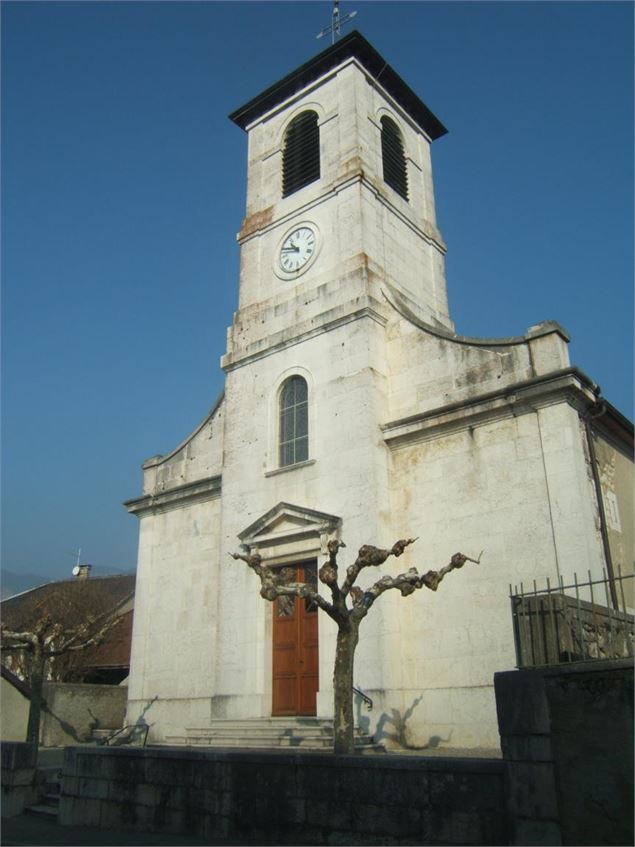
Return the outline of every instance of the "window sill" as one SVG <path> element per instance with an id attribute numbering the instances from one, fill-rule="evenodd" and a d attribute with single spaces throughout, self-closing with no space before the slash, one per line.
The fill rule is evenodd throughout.
<path id="1" fill-rule="evenodd" d="M 317 461 L 314 459 L 310 459 L 304 461 L 274 469 L 269 471 L 265 472 L 265 477 L 268 477 L 278 475 L 287 472 L 313 465 Z"/>

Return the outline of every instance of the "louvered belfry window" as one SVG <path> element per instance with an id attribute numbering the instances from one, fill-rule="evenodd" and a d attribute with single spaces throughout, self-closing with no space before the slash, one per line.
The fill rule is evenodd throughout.
<path id="1" fill-rule="evenodd" d="M 280 418 L 279 461 L 281 467 L 302 462 L 308 460 L 308 390 L 306 381 L 302 377 L 294 376 L 285 382 L 280 397 Z"/>
<path id="2" fill-rule="evenodd" d="M 399 128 L 391 118 L 384 116 L 381 120 L 381 139 L 383 170 L 384 181 L 406 200 L 408 200 L 408 182 L 406 160 L 402 138 Z"/>
<path id="3" fill-rule="evenodd" d="M 287 129 L 285 137 L 283 156 L 283 197 L 287 197 L 320 177 L 320 152 L 318 116 L 314 111 L 304 111 L 292 120 Z"/>

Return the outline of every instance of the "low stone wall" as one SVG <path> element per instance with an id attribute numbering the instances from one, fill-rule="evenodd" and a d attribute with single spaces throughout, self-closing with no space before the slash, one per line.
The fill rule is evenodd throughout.
<path id="1" fill-rule="evenodd" d="M 206 837 L 243 839 L 258 844 L 336 844 L 499 845 L 508 844 L 503 779 L 503 764 L 501 760 L 428 758 L 390 755 L 337 757 L 320 753 L 205 751 L 164 748 L 127 749 L 126 748 L 69 748 L 66 752 L 59 819 L 62 824 L 190 834 Z"/>
<path id="2" fill-rule="evenodd" d="M 633 668 L 632 661 L 615 661 L 583 663 L 495 674 L 498 719 L 507 778 L 512 845 L 633 845 Z"/>
<path id="3" fill-rule="evenodd" d="M 123 725 L 127 700 L 127 686 L 116 686 L 92 684 L 46 683 L 43 692 L 46 705 L 42 712 L 40 735 L 40 743 L 44 746 L 62 746 L 78 744 L 90 740 L 92 729 L 118 729 Z"/>
<path id="4" fill-rule="evenodd" d="M 36 780 L 36 770 L 37 748 L 33 745 L 22 742 L 3 742 L 1 748 L 2 817 L 11 817 L 22 814 L 26 806 L 36 802 L 38 798 L 38 788 Z"/>

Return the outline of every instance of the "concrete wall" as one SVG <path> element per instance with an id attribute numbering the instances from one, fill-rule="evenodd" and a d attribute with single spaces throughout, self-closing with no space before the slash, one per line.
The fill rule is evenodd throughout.
<path id="1" fill-rule="evenodd" d="M 0 682 L 0 738 L 3 743 L 7 741 L 25 741 L 29 708 L 29 699 L 7 680 L 3 677 Z"/>
<path id="2" fill-rule="evenodd" d="M 633 842 L 633 661 L 603 661 L 495 674 L 495 683 L 499 725 L 507 778 L 512 845 L 625 845 Z"/>
<path id="3" fill-rule="evenodd" d="M 90 738 L 92 729 L 118 729 L 123 725 L 127 698 L 127 687 L 90 684 L 48 683 L 44 685 L 44 697 L 46 701 L 46 709 L 42 711 L 40 741 L 43 746 L 62 746 L 84 742 Z"/>
<path id="4" fill-rule="evenodd" d="M 66 752 L 59 821 L 64 825 L 81 825 L 188 834 L 225 839 L 243 839 L 256 844 L 344 844 L 495 845 L 507 843 L 502 768 L 500 760 L 420 759 L 393 756 L 335 757 L 330 754 L 261 753 L 151 749 L 70 748 Z"/>

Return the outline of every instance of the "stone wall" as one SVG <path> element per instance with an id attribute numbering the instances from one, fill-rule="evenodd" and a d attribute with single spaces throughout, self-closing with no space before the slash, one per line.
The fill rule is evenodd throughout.
<path id="1" fill-rule="evenodd" d="M 633 844 L 633 662 L 623 660 L 504 672 L 495 675 L 498 718 L 507 779 L 512 844 L 553 845 L 620 845 Z"/>
<path id="2" fill-rule="evenodd" d="M 2 817 L 12 817 L 22 814 L 25 807 L 37 801 L 38 795 L 38 789 L 36 779 L 36 766 L 37 750 L 35 746 L 22 742 L 3 742 L 1 749 L 2 779 Z"/>
<path id="3" fill-rule="evenodd" d="M 512 603 L 518 663 L 520 667 L 555 665 L 561 662 L 628 658 L 632 655 L 635 636 L 635 619 L 632 615 L 598 603 L 592 603 L 561 593 L 513 596 Z M 600 592 L 604 587 L 608 592 L 608 585 L 599 585 Z M 581 584 L 581 590 L 586 589 L 586 584 Z"/>
<path id="4" fill-rule="evenodd" d="M 62 746 L 85 742 L 91 738 L 92 729 L 118 729 L 123 725 L 127 698 L 127 687 L 90 684 L 46 683 L 44 687 L 45 708 L 42 712 L 40 739 L 42 746 Z"/>
<path id="5" fill-rule="evenodd" d="M 241 839 L 260 844 L 342 844 L 495 845 L 507 843 L 502 761 L 496 760 L 421 758 L 387 755 L 338 757 L 320 753 L 200 751 L 177 749 L 67 748 L 60 811 L 61 824 L 192 834 L 223 839 Z"/>

